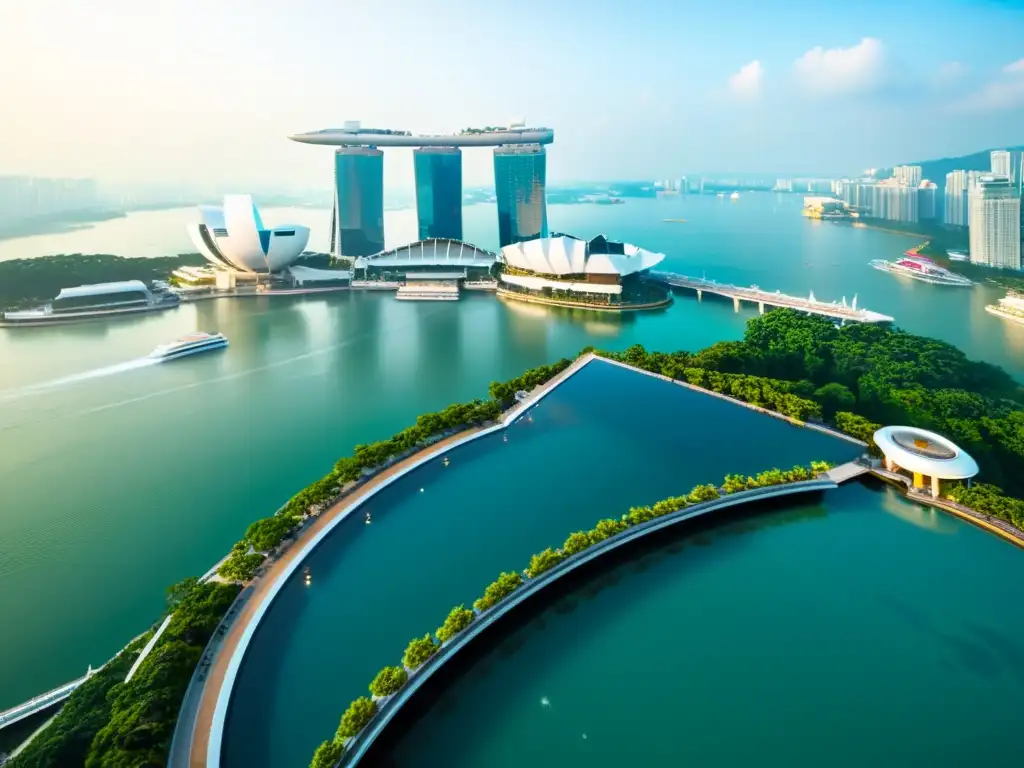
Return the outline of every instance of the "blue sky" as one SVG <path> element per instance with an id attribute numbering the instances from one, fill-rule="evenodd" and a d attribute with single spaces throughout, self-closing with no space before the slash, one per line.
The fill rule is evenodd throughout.
<path id="1" fill-rule="evenodd" d="M 951 0 L 825 3 L 657 0 L 527 0 L 493 3 L 465 0 L 367 2 L 363 0 L 168 0 L 140 3 L 134 0 L 43 0 L 17 4 L 0 27 L 0 97 L 5 108 L 0 174 L 89 175 L 114 182 L 164 181 L 290 189 L 330 185 L 329 150 L 287 142 L 285 135 L 361 119 L 364 123 L 426 132 L 502 122 L 519 117 L 557 130 L 548 163 L 551 180 L 648 178 L 705 172 L 841 174 L 895 162 L 964 153 L 991 146 L 1024 143 L 1024 3 Z M 411 186 L 411 163 L 407 152 L 388 155 L 388 184 Z M 491 157 L 478 151 L 466 157 L 467 183 L 487 183 Z"/>

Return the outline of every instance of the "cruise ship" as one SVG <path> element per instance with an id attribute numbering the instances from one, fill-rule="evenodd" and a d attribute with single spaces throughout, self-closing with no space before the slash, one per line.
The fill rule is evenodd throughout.
<path id="1" fill-rule="evenodd" d="M 965 277 L 942 268 L 929 259 L 908 251 L 901 259 L 895 261 L 873 260 L 869 264 L 876 269 L 900 275 L 904 275 L 916 280 L 933 284 L 964 287 L 971 286 L 975 283 Z"/>
<path id="2" fill-rule="evenodd" d="M 211 334 L 202 332 L 197 332 L 183 336 L 172 342 L 158 346 L 150 353 L 149 357 L 164 361 L 175 359 L 211 350 L 223 348 L 228 346 L 228 340 L 220 333 Z"/>
<path id="3" fill-rule="evenodd" d="M 65 288 L 50 302 L 35 309 L 2 312 L 3 325 L 33 326 L 75 322 L 120 315 L 162 310 L 177 307 L 181 299 L 162 285 L 155 284 L 152 290 L 139 280 L 85 285 Z"/>
<path id="4" fill-rule="evenodd" d="M 984 308 L 989 313 L 1018 324 L 1024 325 L 1024 296 L 1010 293 L 995 305 L 988 305 Z"/>

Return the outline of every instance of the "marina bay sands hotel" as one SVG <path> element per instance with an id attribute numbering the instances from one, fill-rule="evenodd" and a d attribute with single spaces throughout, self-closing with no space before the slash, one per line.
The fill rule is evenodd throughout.
<path id="1" fill-rule="evenodd" d="M 352 257 L 369 256 L 385 250 L 383 187 L 383 147 L 413 147 L 419 239 L 440 238 L 462 240 L 462 147 L 494 147 L 494 168 L 500 247 L 548 235 L 546 204 L 546 145 L 554 141 L 554 130 L 516 124 L 499 128 L 469 129 L 451 135 L 414 135 L 405 131 L 364 128 L 357 122 L 346 122 L 343 127 L 293 135 L 288 138 L 301 143 L 336 146 L 334 161 L 335 202 L 332 217 L 331 254 Z"/>

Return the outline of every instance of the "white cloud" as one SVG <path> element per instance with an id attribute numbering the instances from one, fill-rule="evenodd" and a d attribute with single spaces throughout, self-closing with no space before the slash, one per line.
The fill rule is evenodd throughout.
<path id="1" fill-rule="evenodd" d="M 1003 76 L 986 84 L 978 91 L 970 95 L 962 102 L 954 106 L 954 111 L 976 113 L 1001 112 L 1024 107 L 1024 58 L 1002 67 Z"/>
<path id="2" fill-rule="evenodd" d="M 962 63 L 956 61 L 952 61 L 943 64 L 939 69 L 939 77 L 947 81 L 956 79 L 963 75 L 966 69 Z"/>
<path id="3" fill-rule="evenodd" d="M 1003 68 L 1003 72 L 1009 74 L 1020 74 L 1024 73 L 1024 58 L 1020 59 L 1007 65 Z"/>
<path id="4" fill-rule="evenodd" d="M 797 75 L 809 92 L 821 94 L 836 93 L 851 93 L 870 90 L 880 82 L 884 67 L 884 53 L 881 41 L 874 38 L 864 38 L 856 45 L 846 48 L 834 48 L 828 49 L 818 46 L 808 51 L 794 62 L 794 67 Z"/>
<path id="5" fill-rule="evenodd" d="M 730 92 L 735 96 L 742 99 L 753 99 L 759 95 L 763 79 L 764 69 L 759 60 L 754 60 L 740 68 L 740 70 L 731 76 L 728 83 Z"/>

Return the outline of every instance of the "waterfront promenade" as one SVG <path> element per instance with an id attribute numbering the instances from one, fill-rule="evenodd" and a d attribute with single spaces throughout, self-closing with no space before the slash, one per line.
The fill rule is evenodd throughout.
<path id="1" fill-rule="evenodd" d="M 301 530 L 296 541 L 265 567 L 244 593 L 244 604 L 235 603 L 230 620 L 222 623 L 223 632 L 218 631 L 203 655 L 204 674 L 194 676 L 182 706 L 168 762 L 169 768 L 219 767 L 224 727 L 234 681 L 252 635 L 276 595 L 313 549 L 342 521 L 380 490 L 424 463 L 443 457 L 445 452 L 482 436 L 503 429 L 514 422 L 527 410 L 594 359 L 594 355 L 588 353 L 545 384 L 536 388 L 527 399 L 510 408 L 498 423 L 469 429 L 448 436 L 380 471 L 367 481 L 342 497 Z"/>

